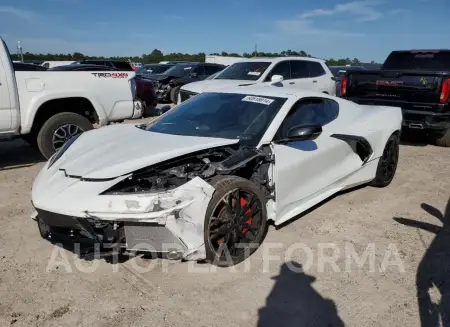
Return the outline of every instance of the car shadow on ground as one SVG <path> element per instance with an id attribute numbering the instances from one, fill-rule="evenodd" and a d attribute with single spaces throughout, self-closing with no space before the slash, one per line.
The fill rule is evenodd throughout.
<path id="1" fill-rule="evenodd" d="M 0 142 L 0 171 L 7 170 L 15 169 L 24 167 L 28 167 L 40 162 L 44 162 L 46 160 L 40 153 L 37 149 L 31 146 L 23 140 L 15 140 L 11 141 Z"/>
<path id="2" fill-rule="evenodd" d="M 416 275 L 416 280 L 417 298 L 421 323 L 421 327 L 435 327 L 442 326 L 446 327 L 450 326 L 450 198 L 444 211 L 442 212 L 430 205 L 424 203 L 421 205 L 422 209 L 440 221 L 443 225 L 441 226 L 407 218 L 394 217 L 394 220 L 404 225 L 418 229 L 419 237 L 420 235 L 420 230 L 431 233 L 435 235 L 434 239 L 428 247 L 419 265 Z M 437 289 L 441 297 L 438 303 L 434 303 L 429 291 L 433 288 Z"/>
<path id="3" fill-rule="evenodd" d="M 314 289 L 312 285 L 316 278 L 306 274 L 302 270 L 302 266 L 295 262 L 286 262 L 281 266 L 279 275 L 273 278 L 276 282 L 266 300 L 266 305 L 259 309 L 258 327 L 271 327 L 275 326 L 280 327 L 316 327 L 343 327 L 345 326 L 338 314 L 335 303 L 332 300 L 324 298 Z"/>
<path id="4" fill-rule="evenodd" d="M 436 144 L 435 139 L 436 138 L 432 135 L 424 133 L 425 132 L 417 131 L 403 131 L 401 135 L 401 137 L 400 144 L 406 146 L 415 146 L 424 147 L 430 145 L 434 145 Z"/>

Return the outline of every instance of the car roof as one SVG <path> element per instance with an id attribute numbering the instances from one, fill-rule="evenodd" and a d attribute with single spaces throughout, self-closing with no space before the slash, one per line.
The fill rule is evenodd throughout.
<path id="1" fill-rule="evenodd" d="M 322 63 L 326 61 L 325 60 L 317 58 L 308 57 L 296 56 L 286 56 L 284 57 L 261 57 L 243 58 L 243 62 L 250 62 L 254 61 L 258 62 L 263 61 L 276 63 L 281 61 L 290 60 L 298 60 L 318 62 Z"/>
<path id="2" fill-rule="evenodd" d="M 233 93 L 251 95 L 268 96 L 275 97 L 292 98 L 315 97 L 319 96 L 323 97 L 327 97 L 327 95 L 323 93 L 305 90 L 295 90 L 268 84 L 269 85 L 262 86 L 259 84 L 248 86 L 234 86 L 224 87 L 204 92 L 207 93 Z"/>
<path id="3" fill-rule="evenodd" d="M 419 52 L 426 53 L 435 53 L 446 52 L 446 53 L 450 52 L 450 49 L 413 49 L 409 50 L 395 50 L 391 52 L 394 53 L 421 53 Z"/>

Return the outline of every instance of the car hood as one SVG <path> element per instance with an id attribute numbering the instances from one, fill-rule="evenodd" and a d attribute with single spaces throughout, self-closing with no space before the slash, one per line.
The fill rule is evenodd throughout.
<path id="1" fill-rule="evenodd" d="M 88 179 L 107 179 L 125 175 L 134 171 L 163 161 L 194 152 L 216 147 L 239 143 L 239 139 L 230 139 L 203 137 L 184 136 L 150 132 L 139 128 L 131 124 L 124 124 L 105 127 L 83 133 L 54 165 L 58 170 L 65 170 L 67 175 L 82 177 Z"/>
<path id="2" fill-rule="evenodd" d="M 182 87 L 182 90 L 190 91 L 191 92 L 200 93 L 217 89 L 224 87 L 250 85 L 257 84 L 257 81 L 239 80 L 233 80 L 221 79 L 217 80 L 213 79 L 211 80 L 207 80 L 196 82 L 190 83 Z"/>

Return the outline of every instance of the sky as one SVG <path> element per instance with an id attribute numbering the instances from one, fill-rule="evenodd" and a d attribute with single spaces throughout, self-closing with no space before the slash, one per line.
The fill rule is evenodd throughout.
<path id="1" fill-rule="evenodd" d="M 149 53 L 156 48 L 166 53 L 173 52 L 192 53 L 235 52 L 240 53 L 253 51 L 256 43 L 259 51 L 278 52 L 285 50 L 305 51 L 319 58 L 357 58 L 363 61 L 382 61 L 394 49 L 450 48 L 449 20 L 450 14 L 450 0 L 367 0 L 355 1 L 333 0 L 221 0 L 173 0 L 169 1 L 157 0 L 0 0 L 0 35 L 6 42 L 11 52 L 16 53 L 17 40 L 21 42 L 24 52 L 45 53 L 66 53 L 80 52 L 86 55 L 99 56 L 131 56 Z"/>

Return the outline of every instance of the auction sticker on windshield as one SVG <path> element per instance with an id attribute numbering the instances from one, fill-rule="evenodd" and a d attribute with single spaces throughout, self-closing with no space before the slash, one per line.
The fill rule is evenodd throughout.
<path id="1" fill-rule="evenodd" d="M 247 73 L 249 74 L 247 75 L 258 76 L 262 73 L 258 72 L 254 72 L 251 71 Z"/>
<path id="2" fill-rule="evenodd" d="M 189 70 L 193 67 L 187 67 L 185 68 L 183 69 L 185 70 Z"/>
<path id="3" fill-rule="evenodd" d="M 254 96 L 247 96 L 243 98 L 242 101 L 252 102 L 262 104 L 269 105 L 275 100 L 271 99 L 262 97 Z"/>

